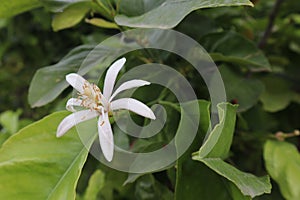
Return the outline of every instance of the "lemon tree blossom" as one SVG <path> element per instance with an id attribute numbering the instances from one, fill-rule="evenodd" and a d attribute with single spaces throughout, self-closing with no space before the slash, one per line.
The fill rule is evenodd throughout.
<path id="1" fill-rule="evenodd" d="M 71 128 L 77 124 L 96 117 L 99 117 L 97 124 L 100 143 L 101 148 L 105 158 L 110 162 L 113 158 L 114 147 L 113 132 L 108 118 L 113 115 L 115 111 L 125 109 L 133 112 L 137 114 L 154 120 L 156 117 L 150 108 L 143 103 L 133 98 L 125 98 L 115 99 L 116 95 L 125 90 L 151 84 L 150 82 L 135 79 L 122 83 L 113 93 L 113 90 L 117 76 L 119 72 L 126 62 L 126 58 L 122 58 L 113 63 L 108 70 L 104 81 L 103 94 L 97 85 L 89 82 L 79 75 L 75 73 L 68 74 L 66 77 L 67 82 L 78 91 L 78 97 L 69 99 L 66 105 L 66 109 L 74 113 L 72 113 L 62 120 L 57 129 L 57 137 L 61 137 Z M 81 107 L 85 109 L 76 110 L 75 107 Z"/>

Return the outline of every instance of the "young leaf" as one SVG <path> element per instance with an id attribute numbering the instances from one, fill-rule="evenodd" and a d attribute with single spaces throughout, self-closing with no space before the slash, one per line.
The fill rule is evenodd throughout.
<path id="1" fill-rule="evenodd" d="M 220 122 L 214 128 L 198 152 L 193 153 L 193 159 L 199 161 L 203 163 L 214 171 L 220 175 L 224 177 L 236 185 L 245 196 L 249 196 L 254 197 L 260 195 L 264 193 L 270 193 L 271 187 L 269 177 L 265 177 L 259 178 L 251 174 L 242 172 L 230 165 L 223 161 L 221 158 L 225 159 L 228 155 L 232 140 L 236 117 L 235 113 L 237 108 L 238 107 L 233 105 L 224 103 L 218 105 Z"/>
<path id="2" fill-rule="evenodd" d="M 194 153 L 194 157 L 204 158 L 226 158 L 228 155 L 230 147 L 232 142 L 233 134 L 235 126 L 236 114 L 237 105 L 233 105 L 228 103 L 222 103 L 218 105 L 219 119 L 220 122 L 213 129 L 204 143 L 201 147 L 199 151 Z"/>
<path id="3" fill-rule="evenodd" d="M 94 131 L 86 131 L 85 135 L 79 137 L 74 128 L 63 137 L 58 139 L 56 136 L 56 129 L 61 120 L 69 113 L 67 112 L 59 112 L 50 115 L 41 120 L 26 127 L 11 137 L 5 142 L 0 150 L 0 182 L 5 184 L 0 184 L 0 199 L 20 199 L 24 200 L 41 199 L 75 199 L 75 189 L 82 168 L 89 152 L 82 142 L 89 146 L 91 145 L 97 135 Z M 90 127 L 90 124 L 86 123 L 86 128 Z"/>
<path id="4" fill-rule="evenodd" d="M 119 28 L 115 23 L 107 21 L 103 19 L 99 18 L 94 18 L 90 19 L 87 19 L 84 21 L 95 26 L 101 27 L 102 28 L 115 29 L 119 29 Z"/>
<path id="5" fill-rule="evenodd" d="M 210 111 L 209 113 L 210 104 L 209 102 L 200 100 L 199 103 L 200 117 L 200 121 L 199 130 L 196 137 L 193 142 L 190 146 L 188 150 L 177 160 L 176 169 L 176 179 L 175 196 L 177 200 L 184 199 L 194 200 L 201 199 L 213 199 L 224 200 L 231 199 L 231 195 L 227 190 L 228 181 L 223 181 L 221 177 L 216 174 L 202 163 L 191 161 L 191 153 L 198 149 L 202 142 L 205 134 L 209 130 L 210 126 Z M 213 192 L 210 188 L 214 188 Z M 241 191 L 237 190 L 239 193 Z"/>
<path id="6" fill-rule="evenodd" d="M 52 21 L 52 27 L 54 31 L 58 31 L 64 29 L 72 27 L 79 23 L 84 17 L 89 10 L 90 9 L 90 5 L 85 3 L 79 3 L 70 6 L 66 8 L 63 12 L 59 13 L 56 14 Z"/>
<path id="7" fill-rule="evenodd" d="M 270 175 L 278 184 L 281 192 L 285 199 L 289 199 L 293 200 L 300 199 L 300 156 L 298 151 L 296 147 L 292 144 L 286 142 L 282 142 L 269 140 L 264 144 L 264 158 L 267 170 Z"/>
<path id="8" fill-rule="evenodd" d="M 173 0 L 165 0 L 161 1 L 160 5 L 145 13 L 138 16 L 133 17 L 129 17 L 124 15 L 117 15 L 114 20 L 120 25 L 124 26 L 144 28 L 161 28 L 166 29 L 175 27 L 186 16 L 191 12 L 198 9 L 225 6 L 237 6 L 241 5 L 254 6 L 251 2 L 247 0 L 218 0 L 214 1 L 198 0 L 181 1 Z"/>
<path id="9" fill-rule="evenodd" d="M 203 156 L 214 157 L 220 156 L 221 157 L 226 157 L 230 148 L 235 122 L 235 113 L 237 106 L 224 103 L 219 105 L 219 113 L 220 123 L 215 127 L 206 141 L 199 151 L 193 159 L 201 161 L 203 163 L 196 163 L 190 160 L 186 155 L 179 159 L 177 163 L 177 177 L 175 194 L 177 199 L 220 199 L 249 200 L 251 195 L 253 197 L 264 193 L 265 192 L 270 192 L 270 186 L 268 177 L 258 178 L 253 175 L 241 172 L 223 161 L 219 158 L 201 158 L 198 154 L 203 154 Z M 205 116 L 204 110 L 208 109 L 202 109 L 201 117 Z M 225 123 L 227 127 L 224 127 L 222 132 L 222 127 Z M 209 189 L 214 188 L 213 192 Z M 208 167 L 213 169 L 209 171 Z M 214 170 L 217 173 L 213 173 Z"/>

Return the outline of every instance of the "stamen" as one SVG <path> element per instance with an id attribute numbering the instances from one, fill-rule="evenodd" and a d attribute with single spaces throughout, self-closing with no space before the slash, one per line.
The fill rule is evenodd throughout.
<path id="1" fill-rule="evenodd" d="M 102 96 L 101 91 L 98 86 L 93 83 L 89 83 L 87 80 L 82 87 L 83 89 L 83 93 L 78 93 L 78 99 L 81 99 L 82 101 L 80 104 L 81 106 L 91 110 L 95 110 L 101 113 L 101 111 L 98 106 L 102 106 L 102 102 L 101 100 Z"/>
<path id="2" fill-rule="evenodd" d="M 100 124 L 100 126 L 103 126 L 105 122 L 106 121 L 102 121 Z"/>

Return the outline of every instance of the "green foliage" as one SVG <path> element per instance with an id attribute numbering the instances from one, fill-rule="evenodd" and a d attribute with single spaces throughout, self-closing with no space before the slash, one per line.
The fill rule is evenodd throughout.
<path id="1" fill-rule="evenodd" d="M 221 104 L 219 107 L 219 111 L 220 123 L 211 131 L 209 136 L 204 143 L 198 152 L 193 153 L 193 159 L 205 164 L 205 165 L 193 162 L 186 158 L 180 159 L 178 163 L 178 167 L 176 189 L 176 198 L 179 199 L 185 198 L 194 199 L 207 199 L 211 198 L 218 199 L 249 199 L 248 195 L 252 197 L 266 193 L 270 193 L 271 185 L 268 177 L 257 178 L 257 177 L 251 174 L 242 172 L 220 159 L 227 157 L 231 143 L 235 122 L 235 112 L 238 106 L 233 106 L 229 104 Z M 209 116 L 209 113 L 205 112 L 204 108 L 200 116 Z M 204 122 L 203 126 L 209 128 Z M 214 190 L 209 190 L 212 186 Z M 222 177 L 216 175 L 216 173 L 222 176 Z"/>
<path id="2" fill-rule="evenodd" d="M 157 181 L 155 179 L 152 175 L 145 175 L 138 179 L 136 185 L 135 198 L 138 200 L 151 200 L 160 199 L 164 200 L 173 199 L 173 195 L 171 191 L 169 191 L 169 189 L 162 185 Z"/>
<path id="3" fill-rule="evenodd" d="M 84 18 L 86 14 L 89 10 L 90 9 L 90 5 L 88 4 L 74 4 L 65 9 L 64 12 L 58 13 L 55 16 L 52 21 L 52 27 L 54 31 L 57 31 L 75 26 L 76 25 Z"/>
<path id="4" fill-rule="evenodd" d="M 248 67 L 252 71 L 270 71 L 271 67 L 267 59 L 264 54 L 254 43 L 243 36 L 237 33 L 233 32 L 222 32 L 220 33 L 213 33 L 203 36 L 200 42 L 204 47 L 210 54 L 214 61 L 221 61 L 241 66 Z M 243 48 L 240 48 L 241 43 L 243 46 Z"/>
<path id="5" fill-rule="evenodd" d="M 40 1 L 45 8 L 51 11 L 56 12 L 61 12 L 66 10 L 64 9 L 72 5 L 77 4 L 81 5 L 82 1 L 83 3 L 87 2 L 91 2 L 91 0 L 40 0 Z"/>
<path id="6" fill-rule="evenodd" d="M 229 151 L 232 141 L 235 124 L 236 117 L 235 112 L 238 106 L 234 106 L 230 104 L 220 104 L 219 106 L 218 104 L 218 109 L 219 119 L 220 121 L 209 134 L 208 138 L 206 139 L 204 143 L 196 154 L 194 154 L 194 158 L 197 157 L 201 159 L 202 158 L 226 158 L 228 155 Z"/>
<path id="7" fill-rule="evenodd" d="M 290 89 L 291 85 L 287 82 L 282 79 L 282 78 L 272 76 L 268 76 L 263 79 L 263 81 L 266 87 L 265 91 L 263 93 L 260 98 L 263 104 L 264 109 L 267 111 L 272 112 L 276 112 L 281 110 L 285 108 L 293 101 L 297 101 L 299 98 L 298 94 L 291 90 Z"/>
<path id="8" fill-rule="evenodd" d="M 233 106 L 229 104 L 222 104 L 218 106 L 219 110 L 219 115 L 220 121 L 211 132 L 209 136 L 201 147 L 198 152 L 193 153 L 193 159 L 202 162 L 207 166 L 220 175 L 224 177 L 235 184 L 241 191 L 245 196 L 249 196 L 254 197 L 260 195 L 264 193 L 270 193 L 271 187 L 270 182 L 268 177 L 257 178 L 254 175 L 242 172 L 233 167 L 222 160 L 228 156 L 230 146 L 231 146 L 235 124 L 235 113 L 237 106 Z"/>
<path id="9" fill-rule="evenodd" d="M 188 160 L 182 165 L 178 169 L 177 177 L 178 176 L 176 188 L 175 193 L 177 199 L 183 199 L 188 198 L 186 199 L 196 200 L 200 198 L 203 199 L 216 199 L 225 200 L 229 199 L 240 200 L 249 200 L 251 197 L 246 197 L 232 184 L 211 170 L 206 166 L 202 163 Z"/>
<path id="10" fill-rule="evenodd" d="M 0 195 L 1 199 L 75 199 L 75 188 L 83 165 L 86 159 L 88 152 L 78 136 L 74 130 L 69 132 L 66 136 L 60 139 L 56 139 L 56 130 L 59 122 L 66 116 L 67 112 L 59 112 L 51 115 L 25 128 L 7 140 L 0 150 L 0 180 L 3 183 L 0 188 L 1 192 Z M 95 137 L 87 134 L 86 138 L 86 142 L 92 142 Z"/>
<path id="11" fill-rule="evenodd" d="M 222 75 L 225 86 L 227 97 L 228 102 L 232 102 L 236 101 L 237 104 L 239 104 L 238 111 L 243 111 L 247 110 L 256 104 L 264 91 L 264 84 L 259 80 L 255 79 L 251 77 L 247 77 L 242 73 L 238 73 L 235 69 L 230 66 L 226 65 L 224 65 L 219 67 L 221 75 Z"/>
<path id="12" fill-rule="evenodd" d="M 20 129 L 32 123 L 32 120 L 28 119 L 22 119 L 20 120 L 19 118 L 22 112 L 21 110 L 13 111 L 9 110 L 0 114 L 0 127 L 2 126 L 1 130 L 0 131 L 0 147 L 8 138 L 14 134 Z"/>
<path id="13" fill-rule="evenodd" d="M 108 199 L 106 200 L 113 199 L 123 199 L 127 198 L 130 199 L 134 199 L 135 194 L 135 190 L 134 185 L 128 185 L 124 186 L 123 184 L 126 179 L 127 173 L 122 172 L 111 169 L 106 167 L 102 165 L 100 168 L 103 172 L 105 175 L 105 183 L 104 187 L 100 190 L 98 194 L 98 198 L 103 199 Z"/>
<path id="14" fill-rule="evenodd" d="M 202 162 L 206 164 L 207 166 L 220 175 L 224 177 L 236 185 L 241 191 L 245 196 L 251 196 L 252 198 L 259 195 L 266 193 L 270 193 L 271 191 L 271 187 L 270 180 L 268 176 L 260 177 L 259 178 L 251 174 L 243 172 L 235 168 L 231 165 L 225 162 L 218 158 L 206 158 L 199 160 Z"/>
<path id="15" fill-rule="evenodd" d="M 17 0 L 13 1 L 7 0 L 3 0 L 1 1 L 0 12 L 0 18 L 5 18 L 10 17 L 32 9 L 40 6 L 41 5 L 39 0 Z"/>
<path id="16" fill-rule="evenodd" d="M 234 0 L 226 1 L 222 0 L 212 1 L 196 0 L 184 1 L 167 0 L 163 1 L 160 1 L 160 5 L 156 6 L 151 10 L 138 16 L 130 17 L 123 15 L 117 15 L 114 20 L 120 25 L 124 26 L 144 28 L 172 28 L 176 26 L 179 22 L 183 20 L 183 18 L 191 12 L 198 9 L 225 6 L 231 6 L 246 5 L 250 6 L 253 4 L 247 0 Z"/>
<path id="17" fill-rule="evenodd" d="M 83 198 L 81 199 L 86 200 L 95 200 L 97 199 L 97 195 L 102 188 L 104 187 L 105 183 L 105 174 L 100 170 L 96 170 L 92 175 L 90 178 L 88 185 Z"/>
<path id="18" fill-rule="evenodd" d="M 181 1 L 173 0 L 32 0 L 2 0 L 0 7 L 0 84 L 0 199 L 75 199 L 79 200 L 114 199 L 189 199 L 248 200 L 253 198 L 262 200 L 299 199 L 299 141 L 293 137 L 299 135 L 300 85 L 299 77 L 300 49 L 299 45 L 300 1 L 285 1 L 274 12 L 274 0 L 185 0 Z M 68 73 L 77 72 L 90 78 L 97 76 L 91 69 L 95 67 L 101 73 L 120 55 L 126 56 L 128 64 L 121 73 L 130 71 L 135 66 L 147 63 L 159 63 L 167 65 L 181 73 L 191 84 L 197 96 L 197 100 L 180 105 L 172 92 L 154 84 L 134 91 L 132 96 L 142 100 L 149 105 L 159 104 L 164 106 L 167 117 L 165 125 L 157 135 L 149 138 L 137 138 L 126 135 L 118 126 L 113 125 L 115 144 L 126 151 L 147 152 L 161 148 L 174 138 L 176 148 L 189 140 L 190 128 L 199 123 L 198 131 L 189 148 L 177 161 L 158 171 L 146 174 L 139 174 L 120 172 L 98 163 L 92 156 L 88 156 L 88 150 L 97 135 L 95 120 L 77 126 L 87 131 L 79 136 L 74 128 L 58 140 L 55 136 L 57 125 L 68 114 L 64 112 L 53 113 L 38 122 L 32 122 L 57 110 L 64 110 L 66 99 L 70 95 L 65 77 Z M 175 38 L 163 37 L 158 29 L 140 38 L 122 37 L 105 40 L 104 46 L 96 49 L 96 56 L 81 68 L 88 54 L 103 40 L 130 27 L 174 29 L 186 34 L 202 45 L 216 63 L 224 83 L 228 103 L 218 104 L 217 113 L 211 112 L 210 98 L 206 85 L 191 64 L 171 53 L 148 48 L 159 42 L 171 50 L 175 45 Z M 199 108 L 201 120 L 193 121 L 179 106 L 183 106 L 193 113 L 196 104 Z M 150 122 L 132 115 L 133 120 L 142 125 Z M 273 27 L 269 30 L 271 17 L 275 16 Z M 44 8 L 22 13 L 38 7 Z M 213 124 L 212 120 L 217 118 L 218 122 Z M 131 51 L 140 47 L 144 50 Z M 269 175 L 272 179 L 272 193 Z M 153 77 L 159 72 L 148 75 Z M 186 51 L 192 53 L 194 48 Z M 163 161 L 157 160 L 153 165 Z M 177 86 L 175 82 L 168 83 Z"/>
<path id="19" fill-rule="evenodd" d="M 12 134 L 16 133 L 19 127 L 19 116 L 21 113 L 21 111 L 19 110 L 15 112 L 11 111 L 7 111 L 0 114 L 0 124 L 2 125 L 3 129 L 1 132 L 8 133 L 12 135 Z"/>
<path id="20" fill-rule="evenodd" d="M 65 75 L 69 73 L 74 72 L 79 68 L 80 64 L 83 60 L 93 48 L 95 46 L 87 45 L 77 47 L 73 50 L 67 55 L 58 63 L 52 66 L 42 68 L 37 71 L 31 82 L 29 90 L 28 100 L 32 107 L 36 107 L 44 105 L 54 100 L 68 85 L 65 79 Z"/>
<path id="21" fill-rule="evenodd" d="M 297 186 L 299 182 L 300 174 L 300 158 L 299 153 L 295 146 L 286 142 L 280 142 L 276 141 L 268 140 L 264 147 L 264 157 L 266 165 L 267 170 L 270 175 L 278 184 L 283 195 L 286 199 L 295 200 L 300 198 L 300 190 Z"/>
<path id="22" fill-rule="evenodd" d="M 117 29 L 119 28 L 116 24 L 105 20 L 100 18 L 93 18 L 91 19 L 87 19 L 86 22 L 90 24 L 94 25 L 98 27 L 105 28 L 113 29 Z"/>

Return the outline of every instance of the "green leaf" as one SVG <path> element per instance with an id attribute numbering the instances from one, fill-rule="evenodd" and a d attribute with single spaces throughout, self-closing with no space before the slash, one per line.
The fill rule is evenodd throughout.
<path id="1" fill-rule="evenodd" d="M 244 113 L 243 112 L 243 117 L 245 120 L 247 124 L 247 126 L 246 130 L 251 130 L 252 133 L 256 132 L 260 132 L 269 133 L 270 131 L 271 130 L 278 129 L 278 121 L 275 120 L 275 116 L 270 113 L 267 112 L 263 109 L 261 104 L 258 104 L 248 111 Z M 259 138 L 261 136 L 260 134 Z"/>
<path id="2" fill-rule="evenodd" d="M 123 0 L 121 1 L 116 1 L 118 2 L 119 12 L 127 16 L 137 16 L 149 11 L 155 8 L 165 1 L 166 0 L 157 0 L 153 1 L 145 0 Z M 133 5 L 135 6 L 132 6 Z"/>
<path id="3" fill-rule="evenodd" d="M 270 175 L 278 184 L 281 192 L 285 199 L 296 200 L 300 199 L 300 156 L 298 151 L 295 145 L 286 142 L 282 142 L 269 140 L 265 143 L 264 150 L 264 158 L 267 170 Z"/>
<path id="4" fill-rule="evenodd" d="M 177 174 L 176 179 L 175 195 L 177 200 L 184 199 L 194 200 L 203 199 L 213 199 L 224 200 L 231 199 L 238 200 L 251 199 L 244 196 L 237 187 L 224 178 L 219 176 L 202 163 L 196 162 L 191 160 L 191 153 L 198 149 L 201 144 L 205 134 L 210 127 L 210 111 L 209 113 L 210 103 L 203 100 L 199 101 L 200 116 L 200 120 L 199 131 L 193 143 L 185 154 L 177 161 L 176 170 Z M 212 191 L 211 188 L 215 188 Z"/>
<path id="5" fill-rule="evenodd" d="M 221 61 L 235 64 L 247 67 L 252 71 L 271 71 L 271 67 L 268 60 L 264 54 L 257 46 L 255 43 L 249 40 L 240 34 L 230 31 L 232 32 L 225 32 L 215 33 L 209 34 L 205 36 L 200 40 L 200 44 L 209 52 L 214 61 Z"/>
<path id="6" fill-rule="evenodd" d="M 17 132 L 19 127 L 19 117 L 21 113 L 21 111 L 19 110 L 15 112 L 11 111 L 6 111 L 0 114 L 0 123 L 5 130 L 4 132 L 6 132 L 10 134 L 13 134 Z"/>
<path id="7" fill-rule="evenodd" d="M 210 114 L 210 109 L 211 103 L 209 101 L 203 100 L 198 100 L 198 101 L 200 116 L 199 131 L 200 137 L 197 139 L 202 140 L 203 140 L 205 136 L 205 134 L 209 131 L 211 127 Z M 187 103 L 191 105 L 190 109 L 194 109 L 193 104 L 191 103 Z M 189 109 L 188 107 L 185 108 Z M 191 113 L 193 112 L 191 111 L 190 111 Z"/>
<path id="8" fill-rule="evenodd" d="M 103 199 L 108 199 L 106 200 L 115 199 L 134 199 L 134 185 L 130 184 L 124 186 L 123 184 L 126 179 L 127 175 L 127 173 L 115 170 L 107 167 L 103 165 L 100 166 L 102 172 L 104 172 L 105 176 L 105 182 L 104 186 L 100 191 L 98 195 Z"/>
<path id="9" fill-rule="evenodd" d="M 118 25 L 112 22 L 110 22 L 106 20 L 99 18 L 94 18 L 90 19 L 87 19 L 84 21 L 95 26 L 101 27 L 102 28 L 115 29 L 119 29 Z"/>
<path id="10" fill-rule="evenodd" d="M 71 129 L 68 133 L 61 138 L 56 138 L 56 130 L 59 123 L 70 112 L 59 112 L 48 116 L 41 120 L 26 127 L 16 134 L 11 137 L 5 142 L 0 150 L 0 182 L 5 184 L 0 184 L 0 199 L 20 199 L 24 200 L 47 199 L 75 199 L 75 189 L 82 168 L 89 152 L 83 144 L 83 142 L 87 145 L 91 145 L 97 134 L 87 131 L 83 136 L 79 137 L 75 129 Z M 91 125 L 86 123 L 82 128 L 87 128 Z"/>
<path id="11" fill-rule="evenodd" d="M 4 133 L 0 132 L 0 149 L 2 145 L 10 136 L 10 134 L 6 133 Z"/>
<path id="12" fill-rule="evenodd" d="M 262 94 L 260 98 L 260 99 L 263 104 L 264 111 L 265 110 L 271 112 L 276 112 L 282 110 L 288 106 L 293 99 L 294 101 L 294 97 L 296 97 L 296 93 L 293 92 L 289 83 L 281 78 L 274 76 L 268 76 L 262 79 L 266 89 L 265 90 Z"/>
<path id="13" fill-rule="evenodd" d="M 226 186 L 228 187 L 228 190 L 230 194 L 232 199 L 235 200 L 250 200 L 253 199 L 249 196 L 245 196 L 236 186 L 236 185 L 231 182 L 228 181 Z"/>
<path id="14" fill-rule="evenodd" d="M 233 134 L 235 125 L 236 116 L 236 112 L 237 106 L 232 105 L 228 103 L 223 103 L 218 105 L 219 116 L 220 122 L 214 128 L 198 152 L 193 153 L 193 159 L 202 162 L 214 171 L 220 175 L 224 177 L 236 185 L 237 189 L 238 187 L 244 195 L 254 197 L 260 195 L 264 193 L 270 193 L 271 187 L 269 177 L 265 177 L 259 178 L 251 174 L 242 172 L 238 170 L 232 166 L 224 162 L 221 158 L 226 158 L 228 155 L 232 141 Z M 239 193 L 234 193 L 234 195 L 240 196 Z"/>
<path id="15" fill-rule="evenodd" d="M 29 104 L 33 107 L 39 107 L 44 105 L 54 100 L 63 90 L 67 88 L 69 84 L 65 80 L 65 76 L 70 73 L 75 72 L 84 75 L 92 69 L 103 70 L 111 64 L 117 57 L 125 52 L 129 51 L 130 47 L 132 49 L 134 44 L 123 43 L 123 38 L 115 37 L 111 37 L 101 43 L 101 46 L 91 45 L 84 45 L 77 47 L 72 50 L 63 58 L 57 64 L 39 69 L 35 74 L 31 82 L 29 90 L 28 98 Z M 81 67 L 82 63 L 84 65 Z"/>
<path id="16" fill-rule="evenodd" d="M 72 72 L 76 72 L 78 69 L 81 63 L 86 57 L 94 47 L 93 45 L 83 45 L 74 49 L 59 62 L 57 64 L 39 69 L 35 74 L 31 82 L 29 90 L 28 98 L 29 104 L 33 107 L 38 107 L 46 104 L 54 100 L 64 89 L 69 86 L 65 80 L 65 75 Z"/>
<path id="17" fill-rule="evenodd" d="M 124 133 L 118 126 L 114 126 L 114 140 L 115 146 L 117 146 L 122 149 L 125 150 L 129 150 L 130 146 L 130 140 L 127 134 Z"/>
<path id="18" fill-rule="evenodd" d="M 144 1 L 142 0 L 123 0 L 118 2 L 119 12 L 128 16 L 140 15 L 144 13 Z"/>
<path id="19" fill-rule="evenodd" d="M 91 2 L 91 0 L 40 0 L 40 1 L 44 7 L 53 12 L 61 12 L 65 9 L 71 5 L 84 2 Z"/>
<path id="20" fill-rule="evenodd" d="M 0 17 L 0 29 L 4 28 L 5 27 L 9 24 L 9 19 L 1 19 Z M 5 50 L 5 47 L 1 47 L 0 52 L 0 58 L 2 58 L 3 50 L 4 48 Z"/>
<path id="21" fill-rule="evenodd" d="M 42 106 L 54 100 L 62 91 L 69 86 L 65 80 L 65 75 L 75 72 L 81 75 L 84 75 L 92 70 L 96 70 L 103 71 L 115 60 L 122 55 L 137 49 L 146 48 L 137 42 L 127 42 L 122 35 L 122 37 L 117 36 L 105 39 L 100 45 L 83 45 L 74 49 L 61 60 L 57 64 L 39 69 L 35 74 L 31 82 L 29 90 L 28 100 L 32 108 Z M 148 46 L 154 46 L 160 40 L 160 46 L 164 45 L 167 48 L 172 48 L 174 44 L 169 42 L 170 38 L 166 38 L 169 34 L 160 30 L 150 30 L 146 31 L 142 30 L 134 30 L 133 36 L 127 35 L 125 36 L 131 41 L 140 41 L 140 36 L 145 37 L 149 43 Z M 161 42 L 161 41 L 166 42 L 166 44 Z M 95 77 L 96 75 L 91 76 Z"/>
<path id="22" fill-rule="evenodd" d="M 254 197 L 260 195 L 264 193 L 270 193 L 271 191 L 271 187 L 270 180 L 268 176 L 261 177 L 257 177 L 253 175 L 248 173 L 242 172 L 219 158 L 206 158 L 200 159 L 197 157 L 193 157 L 193 159 L 197 160 L 202 162 L 214 171 L 220 175 L 224 177 L 235 184 L 241 191 L 244 195 Z"/>
<path id="23" fill-rule="evenodd" d="M 228 180 L 214 172 L 202 163 L 193 161 L 189 159 L 178 165 L 177 170 L 177 176 L 176 187 L 175 192 L 176 200 L 186 199 L 191 200 L 207 199 L 226 200 L 250 200 L 250 196 L 244 196 L 238 188 Z"/>
<path id="24" fill-rule="evenodd" d="M 133 173 L 129 173 L 127 178 L 125 182 L 124 181 L 123 185 L 127 185 L 127 184 L 135 182 L 138 178 L 146 174 Z"/>
<path id="25" fill-rule="evenodd" d="M 232 141 L 234 129 L 235 127 L 236 113 L 237 105 L 232 105 L 228 103 L 222 103 L 218 105 L 219 120 L 220 122 L 214 128 L 211 132 L 206 140 L 198 152 L 193 153 L 195 159 L 197 157 L 200 158 L 216 158 L 214 157 L 226 158 L 228 155 Z"/>
<path id="26" fill-rule="evenodd" d="M 210 113 L 209 115 L 210 102 L 203 100 L 198 100 L 196 101 L 191 101 L 184 104 L 184 111 L 190 113 L 184 116 L 188 118 L 192 115 L 195 110 L 195 105 L 199 105 L 200 119 L 199 132 L 196 136 L 193 143 L 189 148 L 189 150 L 185 152 L 183 156 L 181 156 L 181 160 L 183 158 L 190 157 L 190 154 L 195 151 L 200 143 L 203 139 L 205 134 L 210 126 Z M 164 128 L 160 134 L 167 135 L 171 135 L 169 134 L 174 133 L 179 129 L 181 129 L 183 125 L 182 120 L 179 122 L 179 114 L 181 110 L 179 104 L 166 101 L 160 101 L 159 103 L 164 106 L 167 112 L 168 117 Z M 167 139 L 164 139 L 161 144 L 156 141 L 152 141 L 152 143 L 148 141 L 147 142 L 142 140 L 142 142 L 138 140 L 133 145 L 140 145 L 138 153 L 142 151 L 141 150 L 154 148 L 159 145 L 164 145 Z M 124 183 L 124 185 L 135 182 L 139 178 L 145 174 L 133 173 L 129 173 L 127 179 Z M 178 132 L 175 136 L 176 143 L 177 147 L 181 141 L 185 139 L 178 138 Z M 162 171 L 173 166 L 172 165 L 160 170 Z M 173 125 L 179 123 L 179 126 L 179 127 Z"/>
<path id="27" fill-rule="evenodd" d="M 84 3 L 77 3 L 79 4 L 75 4 L 68 7 L 62 12 L 55 15 L 52 21 L 52 27 L 54 31 L 57 31 L 75 26 L 77 24 L 84 18 L 86 14 L 90 9 L 90 4 Z"/>
<path id="28" fill-rule="evenodd" d="M 89 181 L 87 188 L 84 195 L 83 200 L 97 200 L 97 195 L 102 188 L 104 187 L 105 183 L 105 174 L 100 170 L 96 170 L 90 178 Z"/>
<path id="29" fill-rule="evenodd" d="M 259 80 L 248 77 L 245 76 L 236 72 L 227 65 L 222 65 L 219 69 L 220 72 L 225 86 L 227 99 L 230 103 L 235 101 L 238 105 L 239 103 L 238 112 L 240 112 L 245 111 L 254 106 L 258 102 L 260 97 L 264 91 L 264 87 L 263 83 Z"/>
<path id="30" fill-rule="evenodd" d="M 184 104 L 184 110 L 182 110 L 181 115 L 182 117 L 179 123 L 178 130 L 183 128 L 184 126 L 183 130 L 187 130 L 191 127 L 198 129 L 196 136 L 193 139 L 192 143 L 188 149 L 184 154 L 178 161 L 178 165 L 184 160 L 188 158 L 189 159 L 192 152 L 196 151 L 198 149 L 206 135 L 209 131 L 211 127 L 210 116 L 210 102 L 203 100 L 198 100 L 197 102 L 193 101 L 188 102 Z M 186 135 L 187 134 L 183 134 L 179 135 L 178 132 L 175 137 L 175 143 L 176 147 L 180 147 L 182 143 L 188 141 L 185 139 Z M 198 114 L 199 116 L 199 124 L 197 123 L 198 127 L 194 127 L 196 125 L 194 121 L 195 119 L 193 115 L 197 116 Z M 171 105 L 173 104 L 169 105 L 175 110 L 177 110 L 177 104 Z M 198 105 L 199 110 L 197 110 L 195 106 Z M 181 111 L 179 107 L 177 112 Z M 199 111 L 199 114 L 193 112 L 197 112 Z M 172 123 L 171 126 L 172 128 Z"/>
<path id="31" fill-rule="evenodd" d="M 225 6 L 236 6 L 243 5 L 254 6 L 251 2 L 247 0 L 218 0 L 214 1 L 198 0 L 185 0 L 181 1 L 175 0 L 166 0 L 161 2 L 158 6 L 147 12 L 138 16 L 133 17 L 129 17 L 124 15 L 117 15 L 114 20 L 120 25 L 124 26 L 144 28 L 161 28 L 166 29 L 175 27 L 180 21 L 191 12 L 198 9 Z"/>
<path id="32" fill-rule="evenodd" d="M 7 0 L 1 0 L 0 9 L 0 18 L 7 18 L 21 13 L 38 7 L 41 5 L 39 0 L 13 0 L 15 1 Z"/>

